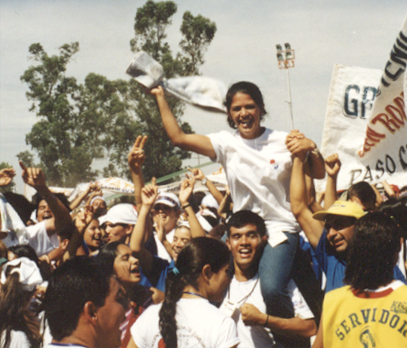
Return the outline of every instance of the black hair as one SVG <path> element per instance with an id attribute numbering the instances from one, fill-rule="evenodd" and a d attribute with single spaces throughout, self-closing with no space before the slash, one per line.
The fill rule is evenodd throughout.
<path id="1" fill-rule="evenodd" d="M 107 274 L 113 275 L 114 273 L 114 262 L 117 255 L 117 250 L 119 245 L 123 244 L 125 245 L 123 242 L 119 241 L 115 241 L 105 245 L 100 251 L 96 257 L 96 260 L 102 270 Z"/>
<path id="2" fill-rule="evenodd" d="M 4 196 L 9 204 L 12 206 L 19 216 L 24 223 L 25 225 L 30 219 L 30 217 L 32 212 L 36 207 L 35 205 L 31 203 L 22 195 L 7 191 L 3 193 Z"/>
<path id="3" fill-rule="evenodd" d="M 230 251 L 224 243 L 212 238 L 200 237 L 194 239 L 183 248 L 178 256 L 176 263 L 177 272 L 168 272 L 165 289 L 165 299 L 162 305 L 159 322 L 161 335 L 167 348 L 177 348 L 177 338 L 176 334 L 177 326 L 175 317 L 176 313 L 176 303 L 181 298 L 183 290 L 187 285 L 191 285 L 197 289 L 198 287 L 198 280 L 205 265 L 209 265 L 213 273 L 218 273 L 230 260 Z"/>
<path id="4" fill-rule="evenodd" d="M 93 259 L 85 256 L 77 256 L 67 261 L 55 270 L 50 279 L 44 300 L 45 312 L 45 317 L 48 321 L 51 333 L 53 338 L 58 341 L 70 335 L 77 327 L 81 313 L 83 312 L 85 303 L 90 301 L 97 307 L 102 307 L 110 290 L 110 275 L 104 273 Z"/>
<path id="5" fill-rule="evenodd" d="M 347 266 L 345 272 L 345 282 L 355 289 L 362 291 L 367 288 L 372 289 L 376 289 L 389 283 L 393 280 L 393 269 L 397 260 L 397 255 L 400 250 L 400 233 L 399 228 L 395 220 L 386 214 L 378 212 L 374 212 L 365 215 L 357 220 L 353 237 L 349 244 L 347 259 Z"/>
<path id="6" fill-rule="evenodd" d="M 8 251 L 10 251 L 15 254 L 18 258 L 23 257 L 25 257 L 32 261 L 36 263 L 37 266 L 39 266 L 39 259 L 34 249 L 29 245 L 23 245 L 19 244 L 21 245 L 16 245 L 8 248 Z"/>
<path id="7" fill-rule="evenodd" d="M 53 193 L 54 196 L 67 208 L 69 212 L 71 212 L 70 205 L 70 204 L 66 196 L 62 193 Z M 36 211 L 37 216 L 36 217 L 38 216 L 38 208 L 41 201 L 45 200 L 46 199 L 37 193 L 34 195 L 32 200 L 35 205 L 37 212 Z"/>
<path id="8" fill-rule="evenodd" d="M 257 214 L 253 212 L 246 210 L 242 210 L 232 214 L 226 226 L 227 236 L 230 237 L 230 228 L 233 227 L 240 228 L 245 226 L 249 224 L 253 224 L 257 227 L 257 231 L 261 237 L 266 236 L 266 228 L 264 220 Z"/>
<path id="9" fill-rule="evenodd" d="M 259 88 L 254 84 L 250 82 L 242 81 L 234 84 L 230 87 L 226 95 L 225 105 L 229 114 L 234 95 L 238 93 L 241 93 L 249 95 L 257 105 L 259 107 L 261 114 L 260 120 L 262 121 L 266 112 L 263 97 L 261 92 Z M 231 128 L 235 129 L 237 128 L 233 120 L 228 117 L 227 119 L 228 123 Z"/>
<path id="10" fill-rule="evenodd" d="M 376 194 L 374 190 L 369 183 L 362 181 L 352 185 L 347 192 L 347 200 L 349 200 L 354 196 L 360 199 L 360 200 L 364 206 L 370 210 L 375 208 L 376 198 Z"/>
<path id="11" fill-rule="evenodd" d="M 64 225 L 61 229 L 57 231 L 57 235 L 60 237 L 61 241 L 65 240 L 66 239 L 70 240 L 71 239 L 76 227 L 74 222 L 71 222 L 71 223 Z"/>

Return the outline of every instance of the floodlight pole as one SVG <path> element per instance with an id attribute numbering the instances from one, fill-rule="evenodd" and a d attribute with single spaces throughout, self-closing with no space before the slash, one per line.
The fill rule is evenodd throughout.
<path id="1" fill-rule="evenodd" d="M 277 55 L 278 65 L 279 69 L 285 69 L 287 72 L 288 94 L 289 100 L 285 102 L 288 103 L 290 108 L 291 124 L 291 129 L 294 129 L 293 114 L 292 106 L 291 89 L 289 70 L 287 69 L 295 67 L 294 66 L 295 52 L 291 47 L 289 43 L 284 43 L 285 49 L 286 50 L 282 50 L 282 45 L 276 45 L 277 51 Z"/>

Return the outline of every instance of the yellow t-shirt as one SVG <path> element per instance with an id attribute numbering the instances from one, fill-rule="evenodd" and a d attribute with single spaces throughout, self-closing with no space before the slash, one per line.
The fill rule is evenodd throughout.
<path id="1" fill-rule="evenodd" d="M 372 347 L 407 348 L 407 287 L 401 281 L 395 281 L 378 291 L 367 291 L 361 294 L 357 294 L 348 286 L 343 287 L 332 291 L 326 294 L 323 307 L 323 335 L 324 347 L 329 348 L 368 348 Z"/>

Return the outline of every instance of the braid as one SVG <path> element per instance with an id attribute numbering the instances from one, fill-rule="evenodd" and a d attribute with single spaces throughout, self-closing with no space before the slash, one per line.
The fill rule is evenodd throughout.
<path id="1" fill-rule="evenodd" d="M 176 311 L 176 305 L 177 301 L 181 298 L 183 289 L 187 285 L 186 283 L 178 273 L 178 275 L 173 272 L 169 272 L 167 276 L 165 290 L 165 298 L 161 308 L 159 316 L 160 316 L 159 322 L 160 332 L 163 338 L 167 348 L 177 348 L 177 337 L 176 335 L 177 325 L 175 317 Z"/>

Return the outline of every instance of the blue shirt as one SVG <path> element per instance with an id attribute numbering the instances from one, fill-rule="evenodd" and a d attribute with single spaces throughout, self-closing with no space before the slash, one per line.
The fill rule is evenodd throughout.
<path id="1" fill-rule="evenodd" d="M 150 274 L 146 275 L 141 268 L 141 279 L 140 284 L 147 287 L 154 287 L 164 292 L 165 292 L 165 282 L 168 272 L 172 270 L 175 265 L 173 259 L 170 264 L 167 260 L 162 259 L 156 255 L 153 255 L 153 261 L 152 270 L 153 270 Z"/>
<path id="2" fill-rule="evenodd" d="M 330 250 L 329 245 L 327 245 L 327 233 L 326 229 L 324 229 L 316 249 L 315 250 L 315 256 L 320 266 L 324 272 L 327 278 L 325 291 L 326 293 L 330 291 L 341 287 L 345 285 L 343 281 L 345 274 L 346 262 L 342 257 L 337 256 L 335 252 Z M 403 282 L 406 283 L 406 279 L 397 266 L 395 266 L 394 271 L 394 278 Z"/>

